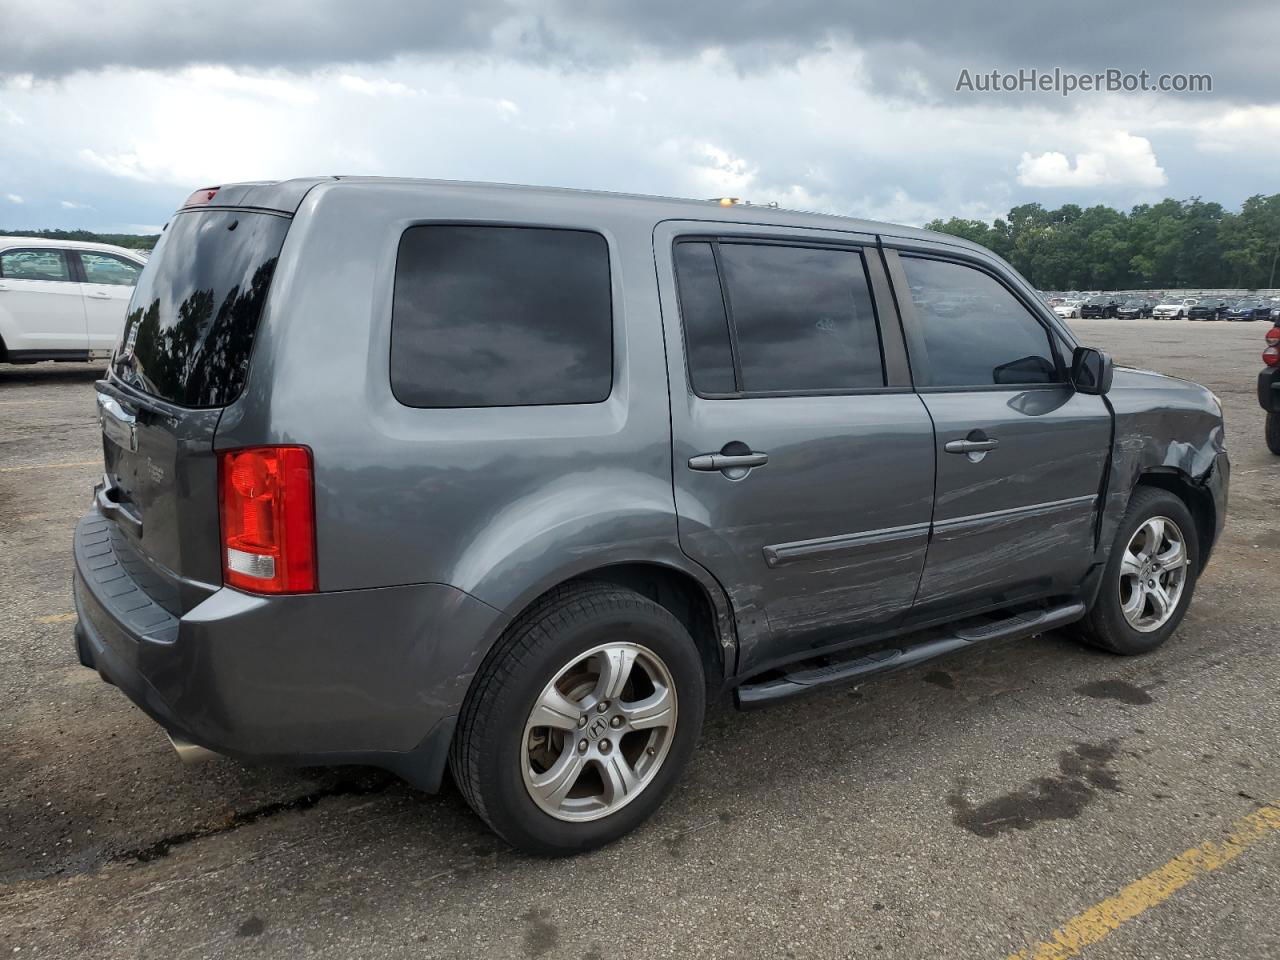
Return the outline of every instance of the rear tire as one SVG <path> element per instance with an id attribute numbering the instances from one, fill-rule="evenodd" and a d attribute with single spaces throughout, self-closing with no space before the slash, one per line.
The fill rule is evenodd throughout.
<path id="1" fill-rule="evenodd" d="M 1266 416 L 1265 427 L 1265 435 L 1267 446 L 1271 453 L 1280 456 L 1280 414 L 1273 412 L 1268 412 Z"/>
<path id="2" fill-rule="evenodd" d="M 1177 629 L 1193 596 L 1200 554 L 1195 521 L 1183 500 L 1161 488 L 1139 486 L 1134 492 L 1115 539 L 1095 604 L 1074 631 L 1087 643 L 1120 655 L 1138 655 L 1156 650 Z M 1176 544 L 1181 543 L 1181 566 L 1176 566 Z M 1162 592 L 1146 589 L 1145 583 L 1155 584 Z M 1153 537 L 1152 531 L 1163 531 Z"/>
<path id="3" fill-rule="evenodd" d="M 449 758 L 453 776 L 467 802 L 490 827 L 512 845 L 527 852 L 557 857 L 603 846 L 636 828 L 657 809 L 684 769 L 699 737 L 705 706 L 705 684 L 701 658 L 687 630 L 669 611 L 635 592 L 609 584 L 578 583 L 558 587 L 513 622 L 482 665 L 464 703 Z"/>

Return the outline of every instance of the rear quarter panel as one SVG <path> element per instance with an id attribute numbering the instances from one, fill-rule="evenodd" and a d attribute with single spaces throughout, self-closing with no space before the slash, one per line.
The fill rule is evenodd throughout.
<path id="1" fill-rule="evenodd" d="M 520 191 L 396 183 L 353 186 L 320 184 L 305 197 L 285 245 L 259 334 L 248 385 L 218 429 L 218 447 L 268 442 L 306 444 L 314 454 L 320 589 L 328 592 L 416 583 L 447 583 L 503 611 L 517 611 L 537 594 L 568 577 L 603 564 L 647 560 L 688 567 L 677 545 L 671 474 L 666 368 L 651 246 L 652 219 L 618 206 L 605 207 L 588 197 L 567 196 L 550 212 L 546 200 Z M 388 380 L 395 257 L 404 228 L 432 222 L 563 227 L 598 231 L 609 244 L 614 302 L 614 378 L 610 399 L 598 404 L 509 408 L 418 409 L 399 404 Z"/>

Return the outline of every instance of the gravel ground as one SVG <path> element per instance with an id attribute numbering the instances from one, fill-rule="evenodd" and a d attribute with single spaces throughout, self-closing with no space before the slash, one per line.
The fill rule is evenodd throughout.
<path id="1" fill-rule="evenodd" d="M 293 771 L 223 763 L 184 769 L 157 728 L 119 693 L 76 664 L 72 644 L 70 533 L 99 470 L 90 365 L 0 367 L 0 834 L 0 953 L 41 957 L 688 957 L 1002 957 L 1030 948 L 1079 914 L 1072 931 L 1114 931 L 1083 951 L 1086 957 L 1270 958 L 1280 955 L 1280 830 L 1222 844 L 1228 834 L 1280 804 L 1280 662 L 1272 652 L 1280 595 L 1270 563 L 1280 547 L 1273 495 L 1280 462 L 1266 453 L 1254 390 L 1263 326 L 1141 321 L 1078 321 L 1080 336 L 1125 362 L 1199 380 L 1222 396 L 1234 466 L 1229 524 L 1181 631 L 1156 655 L 1126 660 L 1083 649 L 1059 634 L 981 648 L 877 681 L 745 715 L 714 706 L 688 777 L 648 825 L 605 851 L 552 863 L 514 854 L 482 827 L 448 784 L 439 796 L 421 796 L 386 774 L 362 769 Z M 1091 908 L 1155 871 L 1181 877 L 1178 856 L 1208 842 L 1221 856 L 1199 855 L 1187 885 L 1136 884 L 1091 927 Z"/>

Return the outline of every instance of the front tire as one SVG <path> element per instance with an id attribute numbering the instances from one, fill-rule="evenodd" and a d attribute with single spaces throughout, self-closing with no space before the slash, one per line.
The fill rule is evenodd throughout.
<path id="1" fill-rule="evenodd" d="M 454 777 L 466 801 L 489 826 L 513 846 L 532 853 L 555 856 L 574 854 L 604 845 L 635 829 L 658 808 L 688 762 L 699 736 L 705 707 L 705 684 L 701 659 L 687 630 L 669 611 L 635 592 L 609 584 L 580 583 L 557 588 L 516 620 L 485 660 L 464 703 L 449 760 Z"/>
<path id="2" fill-rule="evenodd" d="M 1182 499 L 1163 489 L 1140 486 L 1135 490 L 1117 534 L 1095 602 L 1076 630 L 1085 642 L 1120 655 L 1139 655 L 1158 649 L 1180 624 L 1194 592 L 1199 560 L 1199 545 L 1194 520 Z"/>
<path id="3" fill-rule="evenodd" d="M 1266 416 L 1265 425 L 1265 435 L 1267 446 L 1271 453 L 1280 456 L 1280 414 L 1273 412 L 1268 412 Z"/>

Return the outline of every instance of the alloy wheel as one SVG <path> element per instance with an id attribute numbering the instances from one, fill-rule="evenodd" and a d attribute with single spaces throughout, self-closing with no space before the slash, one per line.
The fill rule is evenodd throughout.
<path id="1" fill-rule="evenodd" d="M 520 759 L 524 784 L 532 800 L 544 812 L 562 821 L 584 822 L 608 816 L 636 798 L 653 780 L 671 748 L 677 721 L 677 691 L 668 667 L 651 649 L 631 642 L 604 643 L 574 658 L 542 689 L 526 722 Z"/>
<path id="2" fill-rule="evenodd" d="M 1186 584 L 1188 561 L 1185 539 L 1179 527 L 1167 517 L 1160 516 L 1148 519 L 1138 527 L 1130 539 L 1121 560 L 1119 579 L 1119 592 L 1122 614 L 1133 629 L 1145 633 L 1155 631 L 1169 621 L 1177 607 Z"/>

